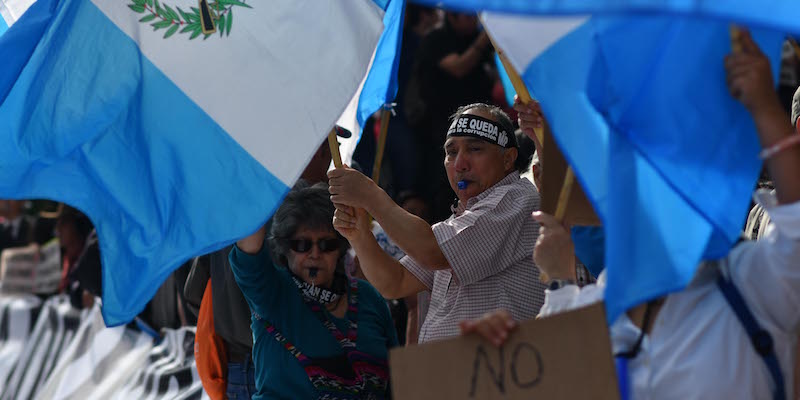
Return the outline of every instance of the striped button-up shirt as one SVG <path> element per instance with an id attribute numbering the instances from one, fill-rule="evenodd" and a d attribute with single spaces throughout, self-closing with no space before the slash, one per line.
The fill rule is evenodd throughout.
<path id="1" fill-rule="evenodd" d="M 533 264 L 532 253 L 538 234 L 539 227 L 530 214 L 539 207 L 539 198 L 535 187 L 526 179 L 521 179 L 517 172 L 513 172 L 493 186 L 454 209 L 454 214 L 445 221 L 435 224 L 432 228 L 438 243 L 450 265 L 449 269 L 433 271 L 421 265 L 408 255 L 399 261 L 432 292 L 429 310 L 420 332 L 419 343 L 452 337 L 459 334 L 458 323 L 463 320 L 478 318 L 487 312 L 499 309 L 507 309 L 517 321 L 535 317 L 544 301 L 544 285 L 539 280 L 538 268 Z"/>

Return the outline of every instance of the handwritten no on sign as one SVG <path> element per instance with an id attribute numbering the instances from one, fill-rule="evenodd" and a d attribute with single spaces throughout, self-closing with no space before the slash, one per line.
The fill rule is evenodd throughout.
<path id="1" fill-rule="evenodd" d="M 619 399 L 610 342 L 603 305 L 596 304 L 584 308 L 542 319 L 523 322 L 503 347 L 497 348 L 477 336 L 464 337 L 393 350 L 390 355 L 393 394 L 395 399 L 551 399 Z"/>

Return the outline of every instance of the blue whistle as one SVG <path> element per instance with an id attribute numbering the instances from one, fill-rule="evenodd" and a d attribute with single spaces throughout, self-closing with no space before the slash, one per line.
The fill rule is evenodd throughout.
<path id="1" fill-rule="evenodd" d="M 457 182 L 457 186 L 459 190 L 465 190 L 468 185 L 468 183 L 466 180 L 462 180 Z"/>

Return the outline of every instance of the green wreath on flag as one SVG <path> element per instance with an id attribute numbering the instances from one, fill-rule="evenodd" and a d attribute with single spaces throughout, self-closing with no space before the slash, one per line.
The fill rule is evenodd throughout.
<path id="1" fill-rule="evenodd" d="M 154 31 L 165 29 L 164 39 L 171 37 L 176 33 L 189 34 L 190 41 L 204 34 L 203 39 L 206 39 L 214 33 L 219 31 L 220 37 L 229 36 L 233 23 L 233 11 L 235 7 L 253 8 L 243 0 L 199 0 L 197 8 L 191 7 L 189 12 L 186 12 L 179 7 L 171 7 L 156 0 L 130 0 L 129 8 L 139 14 L 145 14 L 138 22 L 146 23 L 153 27 Z"/>

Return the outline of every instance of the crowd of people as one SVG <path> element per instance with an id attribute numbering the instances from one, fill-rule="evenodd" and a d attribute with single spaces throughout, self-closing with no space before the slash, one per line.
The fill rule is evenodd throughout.
<path id="1" fill-rule="evenodd" d="M 102 278 L 100 249 L 96 232 L 91 221 L 84 213 L 70 206 L 49 201 L 0 200 L 0 254 L 4 254 L 2 270 L 4 279 L 0 279 L 0 295 L 21 294 L 28 293 L 37 295 L 43 300 L 57 294 L 66 294 L 72 306 L 77 309 L 91 309 L 96 299 L 102 297 Z M 168 277 L 151 301 L 132 324 L 155 334 L 163 328 L 175 328 L 195 324 L 196 320 L 183 299 L 183 286 L 192 263 L 186 263 Z M 26 256 L 34 255 L 38 258 L 45 258 L 47 253 L 42 250 L 52 244 L 56 244 L 60 250 L 53 253 L 58 260 L 42 260 L 34 265 L 24 261 Z M 54 261 L 57 271 L 53 275 L 42 268 Z M 22 262 L 16 262 L 17 256 L 21 256 Z"/>
<path id="2" fill-rule="evenodd" d="M 370 119 L 351 165 L 329 170 L 332 156 L 327 141 L 321 144 L 298 181 L 268 223 L 252 235 L 216 252 L 194 258 L 173 273 L 138 320 L 157 331 L 161 328 L 197 324 L 198 366 L 205 389 L 213 398 L 285 398 L 376 399 L 390 397 L 388 350 L 395 346 L 421 344 L 462 335 L 478 335 L 499 347 L 509 338 L 520 321 L 553 315 L 603 300 L 606 273 L 575 246 L 568 226 L 540 209 L 541 169 L 535 132 L 546 125 L 538 103 L 506 105 L 493 60 L 491 44 L 475 16 L 408 5 L 403 35 L 396 114 L 390 121 L 385 166 L 380 183 L 369 179 L 375 148 L 377 117 Z M 799 135 L 800 90 L 796 91 L 790 118 L 786 95 L 776 91 L 769 62 L 747 33 L 739 38 L 742 50 L 723 59 L 730 92 L 752 115 L 764 151 L 766 187 L 755 193 L 758 211 L 759 240 L 742 241 L 723 259 L 702 263 L 687 289 L 628 310 L 608 327 L 620 374 L 619 387 L 623 398 L 785 398 L 794 394 L 796 348 L 800 325 L 800 274 L 796 264 L 800 257 L 800 150 L 792 138 Z M 56 292 L 69 293 L 75 307 L 90 307 L 102 291 L 99 251 L 91 223 L 80 211 L 62 205 L 52 213 L 23 216 L 24 201 L 0 201 L 0 252 L 6 248 L 45 244 L 56 232 L 62 249 L 62 274 Z M 798 64 L 789 52 L 778 83 L 797 88 Z"/>

